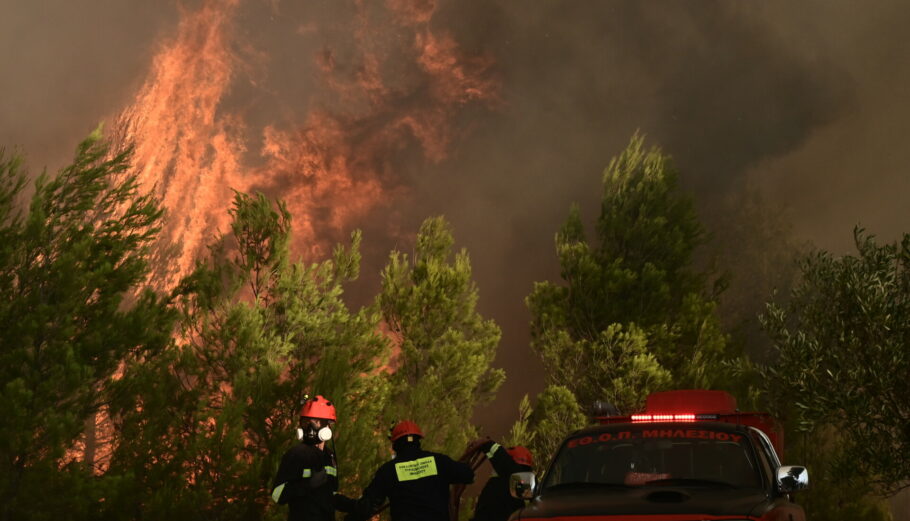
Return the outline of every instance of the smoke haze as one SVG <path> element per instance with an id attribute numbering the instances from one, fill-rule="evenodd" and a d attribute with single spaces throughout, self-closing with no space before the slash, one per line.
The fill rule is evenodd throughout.
<path id="1" fill-rule="evenodd" d="M 0 144 L 21 146 L 33 171 L 58 168 L 98 121 L 117 122 L 136 138 L 151 183 L 187 175 L 180 190 L 212 197 L 212 213 L 193 214 L 194 238 L 208 237 L 220 223 L 214 209 L 227 209 L 226 188 L 257 189 L 291 200 L 296 223 L 305 223 L 298 252 L 315 255 L 356 228 L 364 229 L 364 266 L 353 297 L 362 300 L 378 291 L 378 273 L 390 249 L 411 250 L 411 239 L 423 217 L 444 213 L 453 223 L 458 244 L 470 250 L 483 313 L 503 326 L 503 342 L 497 362 L 509 375 L 497 401 L 479 415 L 489 435 L 502 435 L 512 422 L 520 395 L 540 390 L 541 369 L 527 346 L 529 316 L 523 302 L 534 281 L 558 278 L 552 238 L 575 201 L 590 220 L 597 211 L 602 169 L 638 129 L 675 158 L 684 188 L 692 192 L 705 215 L 722 215 L 724 201 L 752 188 L 790 214 L 797 237 L 838 252 L 847 252 L 855 223 L 889 241 L 910 227 L 907 131 L 910 124 L 910 50 L 904 32 L 910 3 L 878 1 L 874 9 L 847 0 L 794 2 L 649 1 L 560 2 L 389 0 L 385 2 L 256 0 L 176 2 L 103 0 L 84 5 L 52 0 L 4 6 L 0 27 Z M 212 27 L 220 31 L 218 75 L 207 72 L 197 77 L 156 75 L 156 59 L 183 41 L 200 49 L 213 42 Z M 158 92 L 167 80 L 185 95 L 156 98 L 160 113 L 178 132 L 143 152 L 142 138 L 165 128 L 135 114 L 149 114 L 142 94 Z M 182 33 L 182 23 L 208 8 L 212 15 L 198 18 L 199 32 Z M 219 90 L 208 99 L 192 89 L 208 83 Z M 197 157 L 189 151 L 197 144 L 217 149 Z M 202 52 L 183 56 L 185 66 L 197 65 Z M 188 229 L 175 220 L 172 241 Z M 193 168 L 218 169 L 208 177 L 195 174 Z M 190 139 L 185 123 L 202 132 Z M 225 24 L 210 25 L 218 12 Z"/>

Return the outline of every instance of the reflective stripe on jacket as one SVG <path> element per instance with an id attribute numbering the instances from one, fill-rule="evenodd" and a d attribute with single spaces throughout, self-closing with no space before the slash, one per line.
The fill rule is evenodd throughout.
<path id="1" fill-rule="evenodd" d="M 314 446 L 300 443 L 288 450 L 283 456 L 273 483 L 272 499 L 278 503 L 289 504 L 288 521 L 334 521 L 333 495 L 337 490 L 337 474 L 334 455 L 330 450 L 321 450 Z"/>

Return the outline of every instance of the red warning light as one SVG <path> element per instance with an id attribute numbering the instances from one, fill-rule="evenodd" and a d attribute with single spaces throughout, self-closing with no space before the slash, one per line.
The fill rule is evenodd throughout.
<path id="1" fill-rule="evenodd" d="M 717 415 L 697 415 L 689 413 L 690 414 L 636 414 L 631 416 L 631 420 L 634 422 L 690 422 L 695 421 L 698 419 L 715 419 Z M 711 418 L 706 417 L 711 416 Z"/>

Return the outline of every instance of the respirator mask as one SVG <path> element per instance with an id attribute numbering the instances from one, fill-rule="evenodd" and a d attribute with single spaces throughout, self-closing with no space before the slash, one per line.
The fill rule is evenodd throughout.
<path id="1" fill-rule="evenodd" d="M 296 431 L 298 440 L 313 444 L 321 443 L 331 440 L 333 436 L 333 433 L 329 425 L 325 425 L 320 427 L 309 422 L 303 427 L 299 427 Z"/>

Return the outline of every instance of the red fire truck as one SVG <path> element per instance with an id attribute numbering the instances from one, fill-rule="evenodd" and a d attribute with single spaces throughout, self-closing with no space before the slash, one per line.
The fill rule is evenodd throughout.
<path id="1" fill-rule="evenodd" d="M 511 520 L 584 521 L 703 521 L 712 520 L 747 521 L 805 521 L 804 510 L 791 500 L 791 494 L 809 487 L 806 467 L 781 465 L 782 433 L 770 414 L 738 412 L 734 397 L 723 391 L 681 390 L 656 393 L 648 397 L 645 412 L 629 416 L 597 416 L 598 425 L 574 432 L 564 440 L 538 485 L 532 473 L 515 473 L 511 479 L 512 494 L 530 501 L 512 516 Z"/>

